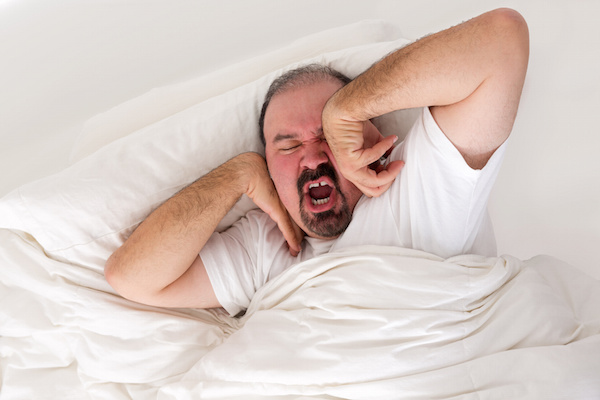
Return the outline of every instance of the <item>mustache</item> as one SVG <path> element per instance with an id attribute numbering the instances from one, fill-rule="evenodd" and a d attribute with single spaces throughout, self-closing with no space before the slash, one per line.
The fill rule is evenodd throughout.
<path id="1" fill-rule="evenodd" d="M 325 176 L 329 177 L 333 182 L 336 188 L 338 185 L 338 179 L 337 174 L 335 170 L 331 164 L 327 163 L 328 164 L 320 164 L 316 169 L 312 170 L 306 170 L 301 173 L 298 179 L 297 183 L 297 187 L 299 195 L 302 196 L 303 194 L 304 187 L 308 182 L 317 180 L 322 177 Z"/>

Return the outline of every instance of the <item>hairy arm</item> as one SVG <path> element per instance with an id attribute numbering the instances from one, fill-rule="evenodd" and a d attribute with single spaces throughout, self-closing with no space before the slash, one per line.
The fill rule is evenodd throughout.
<path id="1" fill-rule="evenodd" d="M 207 308 L 219 306 L 202 261 L 198 255 L 221 220 L 242 195 L 246 194 L 276 222 L 289 244 L 292 254 L 298 254 L 301 238 L 298 228 L 294 225 L 280 201 L 268 175 L 264 159 L 256 153 L 244 153 L 228 161 L 175 195 L 149 215 L 127 240 L 109 259 L 105 267 L 105 274 L 109 283 L 124 297 L 138 302 L 157 306 Z"/>
<path id="2" fill-rule="evenodd" d="M 368 164 L 380 158 L 391 144 L 391 140 L 365 149 L 362 134 L 368 119 L 399 109 L 430 106 L 436 122 L 472 168 L 482 168 L 493 153 L 509 136 L 516 114 L 527 68 L 529 49 L 527 25 L 519 13 L 509 9 L 498 9 L 433 35 L 424 38 L 387 56 L 334 95 L 325 107 L 323 121 L 325 136 L 344 174 L 368 195 L 379 195 L 389 187 L 400 169 L 395 167 L 377 173 L 367 168 Z"/>

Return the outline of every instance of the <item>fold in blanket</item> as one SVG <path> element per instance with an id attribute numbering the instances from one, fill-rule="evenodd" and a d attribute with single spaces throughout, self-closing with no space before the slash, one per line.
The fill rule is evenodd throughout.
<path id="1" fill-rule="evenodd" d="M 210 399 L 211 395 L 246 398 L 250 395 L 282 395 L 329 396 L 344 398 L 446 398 L 469 394 L 475 398 L 569 398 L 578 393 L 586 393 L 587 399 L 600 395 L 600 308 L 600 285 L 558 261 L 549 257 L 539 257 L 524 263 L 512 257 L 492 258 L 460 256 L 445 261 L 420 251 L 383 247 L 366 247 L 325 256 L 300 264 L 268 284 L 257 294 L 242 321 L 244 327 L 205 356 L 183 380 Z"/>
<path id="2" fill-rule="evenodd" d="M 542 256 L 523 262 L 510 257 L 492 258 L 461 256 L 446 260 L 418 251 L 384 247 L 365 247 L 327 255 L 296 265 L 260 289 L 243 318 L 234 320 L 218 310 L 167 310 L 139 305 L 117 297 L 99 272 L 51 259 L 30 235 L 0 229 L 0 256 L 3 272 L 0 277 L 0 366 L 3 380 L 0 399 L 45 398 L 77 399 L 96 398 L 126 399 L 297 398 L 416 398 L 591 399 L 600 397 L 600 283 L 557 260 Z"/>
<path id="3" fill-rule="evenodd" d="M 155 398 L 157 389 L 165 382 L 177 381 L 177 376 L 185 373 L 209 350 L 223 341 L 237 327 L 237 321 L 220 310 L 168 310 L 136 304 L 115 295 L 102 274 L 90 269 L 49 258 L 33 237 L 24 233 L 0 229 L 0 352 L 1 400 L 44 399 L 86 399 L 90 398 L 135 399 Z"/>

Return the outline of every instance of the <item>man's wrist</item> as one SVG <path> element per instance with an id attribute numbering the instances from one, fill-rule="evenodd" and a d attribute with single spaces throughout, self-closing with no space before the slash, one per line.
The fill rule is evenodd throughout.
<path id="1" fill-rule="evenodd" d="M 231 182 L 239 193 L 248 195 L 254 190 L 256 183 L 268 175 L 268 172 L 265 159 L 262 155 L 254 152 L 246 152 L 238 155 L 226 163 L 231 175 Z"/>

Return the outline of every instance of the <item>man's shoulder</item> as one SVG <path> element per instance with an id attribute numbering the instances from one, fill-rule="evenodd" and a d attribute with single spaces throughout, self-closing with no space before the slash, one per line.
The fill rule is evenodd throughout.
<path id="1" fill-rule="evenodd" d="M 233 224 L 231 228 L 243 231 L 250 231 L 254 235 L 263 235 L 267 233 L 271 235 L 273 230 L 279 232 L 277 225 L 270 217 L 269 215 L 259 208 L 256 208 L 249 211 L 241 218 Z"/>
<path id="2" fill-rule="evenodd" d="M 244 218 L 248 219 L 249 220 L 256 221 L 262 224 L 274 224 L 274 222 L 269 216 L 269 215 L 259 208 L 255 208 L 247 212 Z"/>

